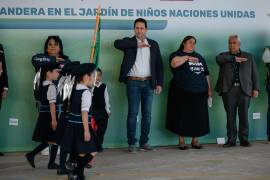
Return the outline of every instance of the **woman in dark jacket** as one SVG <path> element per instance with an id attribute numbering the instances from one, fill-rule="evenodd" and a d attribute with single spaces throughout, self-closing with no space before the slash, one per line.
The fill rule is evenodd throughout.
<path id="1" fill-rule="evenodd" d="M 2 98 L 5 98 L 7 96 L 8 90 L 8 79 L 6 67 L 5 58 L 4 50 L 2 46 L 2 44 L 0 44 L 0 111 L 1 109 Z M 0 156 L 3 156 L 3 153 L 0 152 Z"/>
<path id="2" fill-rule="evenodd" d="M 183 39 L 179 49 L 171 54 L 169 59 L 170 61 L 170 67 L 173 74 L 173 77 L 170 83 L 168 98 L 167 117 L 166 128 L 175 134 L 179 135 L 179 149 L 185 150 L 189 147 L 185 145 L 185 137 L 192 137 L 191 147 L 195 149 L 201 149 L 202 147 L 196 138 L 205 135 L 209 133 L 209 124 L 208 105 L 207 103 L 208 97 L 212 96 L 210 83 L 209 76 L 209 72 L 205 61 L 202 56 L 194 51 L 196 43 L 196 38 L 192 36 L 188 36 Z"/>

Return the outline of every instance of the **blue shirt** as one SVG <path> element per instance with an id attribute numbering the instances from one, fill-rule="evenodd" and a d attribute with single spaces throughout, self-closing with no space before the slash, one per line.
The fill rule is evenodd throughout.
<path id="1" fill-rule="evenodd" d="M 171 70 L 173 74 L 173 83 L 179 88 L 185 91 L 190 92 L 198 93 L 207 92 L 208 90 L 208 85 L 207 81 L 206 76 L 209 75 L 209 71 L 207 67 L 207 65 L 203 57 L 199 54 L 195 52 L 191 53 L 189 53 L 183 52 L 179 50 L 177 51 L 172 53 L 169 58 L 170 64 L 171 64 L 172 59 L 177 56 L 186 56 L 186 55 L 198 58 L 199 61 L 197 63 L 193 63 L 188 61 L 176 68 L 171 68 Z"/>

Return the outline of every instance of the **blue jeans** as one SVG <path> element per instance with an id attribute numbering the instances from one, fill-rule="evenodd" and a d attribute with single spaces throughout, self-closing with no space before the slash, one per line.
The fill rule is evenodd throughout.
<path id="1" fill-rule="evenodd" d="M 270 91 L 268 88 L 267 90 L 268 99 L 268 103 L 267 118 L 267 136 L 270 136 Z"/>
<path id="2" fill-rule="evenodd" d="M 143 145 L 147 143 L 149 139 L 148 137 L 150 130 L 151 119 L 151 115 L 153 96 L 154 90 L 151 85 L 151 81 L 150 80 L 146 81 L 142 81 L 128 80 L 127 83 L 127 87 L 128 107 L 127 128 L 127 133 L 128 143 L 129 145 L 133 145 L 137 142 L 136 135 L 137 118 L 139 110 L 140 105 L 141 103 L 141 111 L 142 115 L 141 126 L 141 131 L 140 142 L 139 140 L 140 145 Z"/>

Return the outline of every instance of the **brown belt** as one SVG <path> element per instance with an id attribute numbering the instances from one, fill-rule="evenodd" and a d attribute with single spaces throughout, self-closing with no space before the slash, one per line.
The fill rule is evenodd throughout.
<path id="1" fill-rule="evenodd" d="M 130 76 L 126 79 L 130 80 L 143 81 L 150 80 L 151 78 L 151 76 L 147 77 L 138 77 Z"/>

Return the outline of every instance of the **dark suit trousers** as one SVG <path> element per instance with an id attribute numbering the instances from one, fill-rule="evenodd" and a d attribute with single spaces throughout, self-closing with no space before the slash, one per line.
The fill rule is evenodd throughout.
<path id="1" fill-rule="evenodd" d="M 250 102 L 250 97 L 243 93 L 240 86 L 233 86 L 230 90 L 230 91 L 226 93 L 222 93 L 222 97 L 224 105 L 225 110 L 227 115 L 227 133 L 228 141 L 235 142 L 236 142 L 237 136 L 237 128 L 236 117 L 238 111 L 239 121 L 239 127 L 238 136 L 240 141 L 247 140 L 248 140 L 249 131 L 248 116 L 248 110 Z"/>

